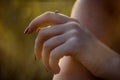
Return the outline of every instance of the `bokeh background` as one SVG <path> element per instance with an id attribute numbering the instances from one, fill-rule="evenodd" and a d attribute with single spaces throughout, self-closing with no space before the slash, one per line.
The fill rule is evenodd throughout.
<path id="1" fill-rule="evenodd" d="M 35 34 L 29 35 L 25 35 L 23 34 L 24 30 L 30 22 L 33 19 L 41 14 L 46 11 L 53 11 L 58 10 L 62 13 L 69 16 L 71 12 L 72 7 L 75 1 L 76 0 L 0 0 L 0 80 L 52 80 L 52 78 L 53 74 L 49 73 L 46 72 L 41 61 L 37 61 L 37 63 L 34 59 L 34 53 L 33 49 L 34 45 L 34 41 L 36 36 Z"/>

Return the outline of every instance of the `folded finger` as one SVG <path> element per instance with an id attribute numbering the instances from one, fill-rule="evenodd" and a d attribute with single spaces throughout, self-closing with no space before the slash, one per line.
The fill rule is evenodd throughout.
<path id="1" fill-rule="evenodd" d="M 36 56 L 36 60 L 39 60 L 41 58 L 41 52 L 42 52 L 43 44 L 45 41 L 54 36 L 56 36 L 64 33 L 65 30 L 63 29 L 64 28 L 64 24 L 61 24 L 61 25 L 56 25 L 56 27 L 53 28 L 53 27 L 46 27 L 47 28 L 41 29 L 38 34 L 35 41 L 34 51 Z M 61 27 L 61 28 L 60 28 Z M 63 28 L 62 28 L 63 27 Z"/>
<path id="2" fill-rule="evenodd" d="M 65 56 L 70 56 L 72 52 L 71 50 L 71 46 L 73 46 L 69 44 L 72 42 L 66 41 L 65 43 L 57 47 L 51 51 L 50 56 L 49 63 L 52 70 L 55 74 L 59 73 L 60 69 L 59 65 L 58 64 L 60 59 Z"/>
<path id="3" fill-rule="evenodd" d="M 44 65 L 48 70 L 49 72 L 51 70 L 49 64 L 49 56 L 51 51 L 56 48 L 56 47 L 61 45 L 67 41 L 67 38 L 68 40 L 70 36 L 72 36 L 66 33 L 63 34 L 58 36 L 55 36 L 55 37 L 48 39 L 50 40 L 45 41 L 43 47 L 43 49 L 42 52 L 43 50 L 42 54 L 42 58 Z"/>

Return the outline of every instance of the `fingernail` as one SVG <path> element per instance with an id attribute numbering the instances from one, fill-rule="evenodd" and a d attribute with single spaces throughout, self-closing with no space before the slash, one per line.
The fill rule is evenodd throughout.
<path id="1" fill-rule="evenodd" d="M 29 30 L 29 28 L 27 28 L 26 30 L 25 28 L 24 34 L 28 34 Z"/>
<path id="2" fill-rule="evenodd" d="M 51 69 L 46 67 L 45 68 L 46 72 L 51 72 Z"/>
<path id="3" fill-rule="evenodd" d="M 45 67 L 46 72 L 48 72 L 50 71 L 46 68 Z"/>
<path id="4" fill-rule="evenodd" d="M 36 56 L 34 56 L 35 62 L 36 60 Z"/>
<path id="5" fill-rule="evenodd" d="M 35 54 L 34 57 L 35 61 L 37 61 L 37 58 Z"/>
<path id="6" fill-rule="evenodd" d="M 54 71 L 53 69 L 54 73 L 54 74 L 58 74 L 60 72 L 60 68 L 56 68 Z"/>
<path id="7" fill-rule="evenodd" d="M 58 71 L 54 71 L 54 74 L 58 74 L 60 72 Z"/>

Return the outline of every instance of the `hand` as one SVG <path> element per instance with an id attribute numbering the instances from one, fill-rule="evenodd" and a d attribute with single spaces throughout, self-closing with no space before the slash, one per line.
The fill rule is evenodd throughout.
<path id="1" fill-rule="evenodd" d="M 80 58 L 77 56 L 82 56 L 86 49 L 92 41 L 94 39 L 91 33 L 86 29 L 80 26 L 80 23 L 76 20 L 74 19 L 61 14 L 52 12 L 47 12 L 43 14 L 34 19 L 30 24 L 25 31 L 26 34 L 29 34 L 33 32 L 33 31 L 37 31 L 39 28 L 41 26 L 45 24 L 51 25 L 52 26 L 41 29 L 40 30 L 37 37 L 35 41 L 35 46 L 34 50 L 35 50 L 36 59 L 39 60 L 41 57 L 44 64 L 48 71 L 52 70 L 55 73 L 59 73 L 60 69 L 58 65 L 59 60 L 64 56 L 71 56 L 76 59 L 79 60 L 78 58 Z"/>

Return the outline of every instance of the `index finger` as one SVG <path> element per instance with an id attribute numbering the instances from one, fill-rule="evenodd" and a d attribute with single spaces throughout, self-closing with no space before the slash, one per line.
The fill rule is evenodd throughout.
<path id="1" fill-rule="evenodd" d="M 62 14 L 48 11 L 49 12 L 46 12 L 39 16 L 33 20 L 31 22 L 24 32 L 25 34 L 29 34 L 35 31 L 41 26 L 46 24 L 51 25 L 61 24 L 65 23 L 69 21 L 75 21 L 75 19 L 69 17 Z"/>

